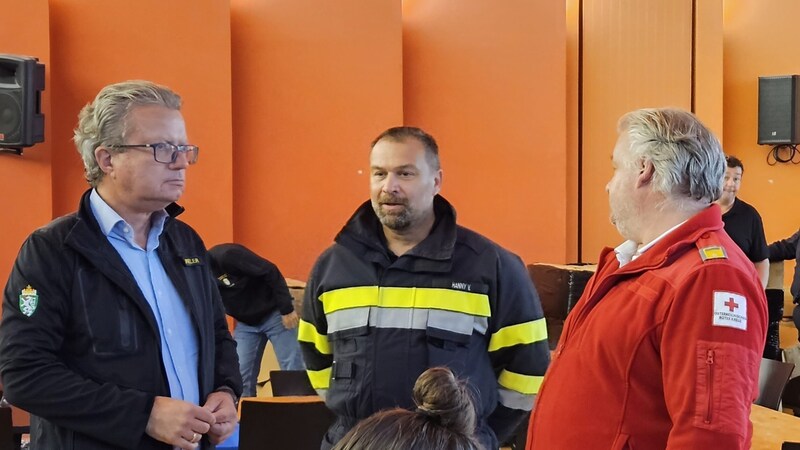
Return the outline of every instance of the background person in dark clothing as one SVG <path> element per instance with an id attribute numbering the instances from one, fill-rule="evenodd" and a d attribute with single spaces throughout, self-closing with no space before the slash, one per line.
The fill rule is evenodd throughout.
<path id="1" fill-rule="evenodd" d="M 795 259 L 795 269 L 793 279 L 790 290 L 795 305 L 793 313 L 793 319 L 796 327 L 798 328 L 799 334 L 798 340 L 800 341 L 800 247 L 797 246 L 800 239 L 800 230 L 787 239 L 777 241 L 769 245 L 769 257 L 770 261 L 782 261 L 791 259 Z"/>
<path id="2" fill-rule="evenodd" d="M 762 219 L 755 208 L 737 197 L 741 184 L 743 173 L 743 163 L 737 158 L 730 155 L 726 157 L 727 166 L 724 178 L 723 191 L 718 203 L 722 211 L 722 218 L 725 224 L 725 230 L 736 244 L 740 247 L 743 252 L 754 265 L 761 281 L 762 287 L 766 287 L 769 274 L 769 257 Z"/>
<path id="3" fill-rule="evenodd" d="M 303 370 L 304 366 L 297 338 L 298 315 L 294 310 L 291 297 L 285 280 L 277 266 L 243 246 L 238 244 L 223 244 L 212 247 L 209 251 L 212 271 L 217 280 L 218 285 L 227 314 L 233 317 L 238 322 L 234 332 L 242 377 L 244 385 L 243 396 L 255 396 L 257 379 L 264 350 L 268 341 L 272 342 L 281 370 Z"/>
<path id="4" fill-rule="evenodd" d="M 724 177 L 722 194 L 716 203 L 720 206 L 725 230 L 734 242 L 754 265 L 758 274 L 762 288 L 766 288 L 769 275 L 769 255 L 762 220 L 759 214 L 755 208 L 737 197 L 741 184 L 743 173 L 743 163 L 734 156 L 726 155 L 726 171 Z M 767 292 L 768 322 L 767 333 L 763 357 L 780 361 L 780 348 L 779 325 L 783 315 L 783 300 L 782 295 L 775 296 L 773 292 Z"/>

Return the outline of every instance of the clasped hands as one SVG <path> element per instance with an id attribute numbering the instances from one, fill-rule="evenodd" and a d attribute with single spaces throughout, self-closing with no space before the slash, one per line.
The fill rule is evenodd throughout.
<path id="1" fill-rule="evenodd" d="M 157 440 L 185 450 L 193 450 L 197 448 L 203 435 L 207 435 L 212 444 L 216 444 L 225 440 L 234 432 L 237 420 L 236 408 L 230 393 L 221 391 L 211 393 L 202 407 L 184 401 L 167 397 L 156 396 L 146 428 L 146 433 Z"/>

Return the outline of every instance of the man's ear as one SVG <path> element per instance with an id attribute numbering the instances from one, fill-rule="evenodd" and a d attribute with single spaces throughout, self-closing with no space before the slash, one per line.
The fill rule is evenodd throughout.
<path id="1" fill-rule="evenodd" d="M 639 173 L 636 182 L 636 187 L 642 187 L 651 184 L 653 180 L 655 168 L 652 162 L 648 160 L 643 160 L 640 162 Z"/>
<path id="2" fill-rule="evenodd" d="M 112 154 L 105 146 L 100 146 L 95 149 L 94 153 L 95 159 L 98 165 L 104 174 L 109 174 L 113 169 L 112 158 Z"/>

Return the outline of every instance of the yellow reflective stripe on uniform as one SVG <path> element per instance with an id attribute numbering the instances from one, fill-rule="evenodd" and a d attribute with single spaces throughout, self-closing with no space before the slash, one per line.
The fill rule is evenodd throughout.
<path id="1" fill-rule="evenodd" d="M 298 341 L 312 344 L 319 353 L 327 355 L 333 354 L 330 348 L 330 344 L 326 335 L 319 334 L 314 326 L 310 323 L 300 319 L 298 329 Z"/>
<path id="2" fill-rule="evenodd" d="M 306 371 L 311 384 L 314 389 L 328 389 L 330 384 L 330 380 L 332 371 L 332 367 L 316 371 L 308 369 Z"/>
<path id="3" fill-rule="evenodd" d="M 487 295 L 448 289 L 434 288 L 407 288 L 387 287 L 381 289 L 380 307 L 406 307 L 436 309 L 459 312 L 477 316 L 489 317 L 491 313 Z"/>
<path id="4" fill-rule="evenodd" d="M 524 394 L 537 394 L 543 380 L 543 376 L 538 376 L 524 375 L 508 371 L 509 370 L 502 370 L 498 379 L 498 383 L 505 388 Z"/>
<path id="5" fill-rule="evenodd" d="M 476 316 L 489 317 L 491 313 L 487 295 L 441 288 L 391 287 L 359 286 L 361 287 L 343 288 L 323 293 L 320 297 L 325 315 L 342 309 L 371 306 L 390 308 L 438 309 L 464 313 Z"/>
<path id="6" fill-rule="evenodd" d="M 529 344 L 547 339 L 547 330 L 545 320 L 546 319 L 543 318 L 532 321 L 513 325 L 502 328 L 492 335 L 488 348 L 490 352 L 520 344 Z"/>
<path id="7" fill-rule="evenodd" d="M 378 303 L 378 286 L 358 286 L 333 290 L 321 294 L 319 298 L 323 305 L 323 310 L 326 315 L 336 311 L 344 309 L 368 306 L 376 306 Z"/>

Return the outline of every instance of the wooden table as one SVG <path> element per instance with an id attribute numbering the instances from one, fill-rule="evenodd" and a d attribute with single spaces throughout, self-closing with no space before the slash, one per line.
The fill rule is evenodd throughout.
<path id="1" fill-rule="evenodd" d="M 780 450 L 783 441 L 800 442 L 800 418 L 754 404 L 751 409 L 750 418 L 753 424 L 752 450 Z"/>

